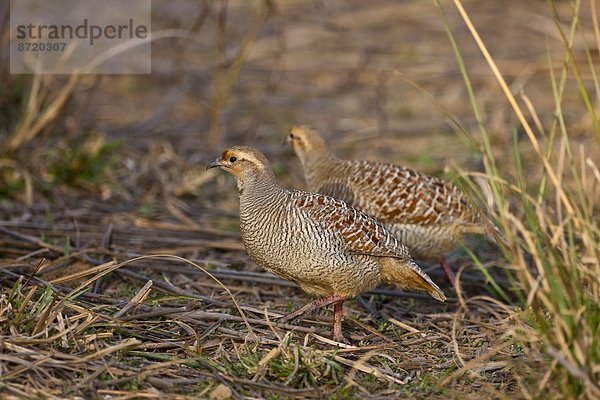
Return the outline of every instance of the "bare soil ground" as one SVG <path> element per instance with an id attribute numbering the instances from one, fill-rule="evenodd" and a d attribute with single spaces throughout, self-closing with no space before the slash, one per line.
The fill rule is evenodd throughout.
<path id="1" fill-rule="evenodd" d="M 281 143 L 290 124 L 308 124 L 322 130 L 339 156 L 401 163 L 437 176 L 455 176 L 455 170 L 482 171 L 479 149 L 457 131 L 448 118 L 452 114 L 477 139 L 477 126 L 442 20 L 433 1 L 273 1 L 263 17 L 264 3 L 242 1 L 206 2 L 182 0 L 153 2 L 153 31 L 176 28 L 191 31 L 189 39 L 167 39 L 153 43 L 153 73 L 148 76 L 93 76 L 83 78 L 53 130 L 61 133 L 14 155 L 16 161 L 31 167 L 33 191 L 21 191 L 0 202 L 0 396 L 19 398 L 441 398 L 526 397 L 521 387 L 538 386 L 547 371 L 537 367 L 545 358 L 536 348 L 525 349 L 508 340 L 518 308 L 495 298 L 495 292 L 463 248 L 449 256 L 453 269 L 459 272 L 461 291 L 447 286 L 438 265 L 423 266 L 450 297 L 445 303 L 383 287 L 346 304 L 344 327 L 351 344 L 340 346 L 330 340 L 330 310 L 293 325 L 274 325 L 277 317 L 310 300 L 297 287 L 260 270 L 243 251 L 237 219 L 237 191 L 231 178 L 203 167 L 228 145 L 247 144 L 266 151 L 283 186 L 304 188 L 299 162 Z M 560 67 L 565 55 L 545 2 L 501 1 L 465 1 L 465 5 L 514 93 L 524 93 L 518 101 L 534 101 L 540 121 L 551 121 L 554 114 L 550 82 L 551 68 Z M 515 171 L 511 148 L 516 121 L 452 3 L 442 2 L 467 64 L 484 117 L 492 131 L 494 153 L 507 178 Z M 67 184 L 50 186 L 46 166 L 66 151 L 65 139 L 84 137 L 80 150 L 111 144 L 115 148 L 82 165 L 79 172 L 102 171 L 87 180 L 76 174 Z M 565 94 L 565 114 L 576 145 L 598 161 L 598 142 L 590 141 L 591 124 L 575 92 Z M 502 270 L 508 266 L 495 246 L 481 238 L 469 238 L 467 245 L 481 259 L 483 268 L 510 292 L 512 284 Z M 530 185 L 538 185 L 542 170 L 534 158 L 523 160 Z M 558 12 L 567 18 L 572 10 L 569 2 L 556 2 Z M 552 382 L 546 382 L 542 396 L 559 397 Z M 585 60 L 583 49 L 574 47 L 574 56 Z M 57 77 L 49 85 L 59 87 L 65 82 Z"/>

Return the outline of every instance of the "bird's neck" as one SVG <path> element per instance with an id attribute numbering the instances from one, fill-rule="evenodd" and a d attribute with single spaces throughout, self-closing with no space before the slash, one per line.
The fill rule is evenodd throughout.
<path id="1" fill-rule="evenodd" d="M 322 149 L 305 153 L 300 159 L 305 175 L 306 182 L 310 190 L 315 190 L 319 187 L 319 182 L 323 177 L 328 176 L 329 172 L 337 165 L 343 161 L 326 149 Z"/>
<path id="2" fill-rule="evenodd" d="M 249 174 L 241 179 L 237 180 L 238 189 L 240 197 L 240 208 L 250 203 L 260 203 L 266 199 L 272 198 L 278 191 L 282 190 L 279 186 L 272 171 L 267 170 L 256 173 Z"/>

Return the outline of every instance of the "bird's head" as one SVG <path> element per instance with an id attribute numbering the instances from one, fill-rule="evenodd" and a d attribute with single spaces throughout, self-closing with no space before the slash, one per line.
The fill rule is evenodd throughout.
<path id="1" fill-rule="evenodd" d="M 295 126 L 290 129 L 286 141 L 286 143 L 290 145 L 295 153 L 301 160 L 312 154 L 318 153 L 327 152 L 327 146 L 325 141 L 316 130 L 307 126 Z"/>
<path id="2" fill-rule="evenodd" d="M 234 176 L 238 182 L 238 186 L 251 178 L 255 178 L 264 175 L 265 171 L 270 176 L 272 176 L 271 166 L 268 160 L 259 150 L 245 146 L 236 146 L 228 148 L 214 161 L 207 166 L 207 169 L 218 167 Z"/>

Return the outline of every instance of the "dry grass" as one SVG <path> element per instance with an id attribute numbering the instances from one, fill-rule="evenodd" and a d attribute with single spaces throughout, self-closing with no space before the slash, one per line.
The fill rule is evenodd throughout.
<path id="1" fill-rule="evenodd" d="M 573 48 L 578 31 L 581 36 L 581 1 L 573 4 L 573 16 L 569 29 L 563 28 L 555 5 L 550 2 L 549 7 L 563 43 L 565 64 L 556 75 L 551 74 L 555 114 L 552 122 L 547 127 L 537 118 L 537 136 L 530 120 L 536 121 L 538 113 L 534 102 L 522 95 L 525 104 L 519 104 L 463 6 L 460 0 L 454 0 L 455 5 L 477 44 L 517 118 L 537 159 L 543 167 L 543 177 L 538 188 L 526 188 L 527 172 L 523 169 L 522 160 L 525 151 L 519 146 L 515 135 L 513 151 L 516 169 L 512 177 L 504 176 L 497 167 L 490 143 L 490 136 L 480 115 L 476 98 L 473 94 L 468 71 L 463 67 L 462 74 L 471 96 L 472 107 L 479 122 L 483 140 L 482 151 L 485 158 L 486 178 L 491 188 L 491 196 L 498 208 L 497 219 L 505 238 L 502 248 L 510 266 L 506 273 L 518 286 L 514 289 L 523 307 L 522 326 L 516 325 L 511 333 L 517 341 L 542 346 L 552 359 L 543 380 L 531 391 L 523 387 L 524 394 L 528 397 L 540 396 L 551 378 L 558 381 L 565 397 L 585 396 L 591 398 L 600 396 L 599 380 L 600 346 L 597 339 L 600 322 L 600 247 L 600 227 L 596 218 L 600 188 L 600 176 L 598 166 L 582 147 L 573 147 L 571 128 L 566 126 L 563 105 L 567 78 L 571 78 L 579 90 L 581 107 L 587 109 L 590 126 L 588 134 L 591 139 L 600 137 L 600 124 L 590 99 L 600 97 L 589 44 L 581 37 L 589 68 L 592 72 L 591 87 L 584 85 L 580 66 L 574 61 Z M 453 45 L 460 65 L 464 65 L 459 48 Z M 446 23 L 451 43 L 455 43 L 452 31 Z M 502 293 L 499 285 L 493 285 Z"/>
<path id="2" fill-rule="evenodd" d="M 598 219 L 600 136 L 596 112 L 600 90 L 596 70 L 600 42 L 594 2 L 477 2 L 394 2 L 333 1 L 317 5 L 292 1 L 230 2 L 180 2 L 178 11 L 156 1 L 154 29 L 190 30 L 187 38 L 159 40 L 153 48 L 154 75 L 147 77 L 18 78 L 2 70 L 0 168 L 0 394 L 17 398 L 485 398 L 598 398 L 600 268 Z M 485 204 L 508 241 L 500 248 L 476 238 L 451 257 L 461 286 L 444 289 L 450 298 L 445 305 L 383 287 L 348 303 L 344 325 L 352 345 L 331 342 L 329 310 L 296 325 L 276 325 L 277 317 L 309 300 L 294 285 L 265 273 L 248 260 L 239 237 L 236 192 L 230 179 L 202 168 L 216 153 L 206 147 L 251 143 L 267 151 L 284 186 L 302 186 L 297 162 L 279 144 L 288 125 L 307 122 L 327 132 L 335 151 L 348 157 L 393 160 L 438 175 L 450 170 Z M 438 283 L 444 280 L 437 266 L 424 266 Z"/>
<path id="3" fill-rule="evenodd" d="M 78 227 L 55 220 L 53 224 L 18 224 L 20 233 L 4 224 L 3 232 L 19 240 L 6 247 L 16 260 L 2 263 L 2 287 L 7 288 L 1 298 L 2 342 L 4 364 L 2 383 L 5 391 L 20 396 L 104 395 L 135 392 L 154 398 L 165 392 L 194 396 L 211 391 L 218 383 L 229 387 L 236 398 L 242 395 L 309 397 L 363 395 L 379 396 L 424 393 L 444 397 L 457 389 L 434 387 L 435 382 L 493 345 L 504 347 L 476 366 L 486 377 L 472 377 L 472 391 L 505 392 L 516 385 L 507 361 L 520 353 L 503 338 L 514 312 L 500 303 L 476 296 L 459 305 L 453 300 L 441 307 L 433 302 L 382 289 L 366 296 L 349 309 L 345 324 L 353 345 L 336 344 L 330 340 L 330 317 L 316 317 L 296 325 L 275 325 L 276 318 L 307 300 L 296 288 L 268 274 L 228 270 L 216 266 L 221 256 L 228 264 L 247 263 L 236 234 L 222 232 L 217 238 L 211 229 L 192 229 L 171 225 L 169 239 L 164 237 L 165 227 L 154 228 L 146 221 L 143 229 L 118 224 L 112 229 L 111 249 L 129 249 L 127 254 L 112 255 L 126 262 L 102 262 L 96 258 L 108 251 L 49 242 L 75 228 L 81 242 L 101 242 L 105 233 L 95 225 L 79 220 Z M 200 252 L 215 251 L 222 255 L 210 260 L 196 259 L 196 264 L 172 255 L 189 246 Z M 463 286 L 475 290 L 478 278 L 463 279 Z M 89 290 L 103 276 L 99 295 Z M 32 268 L 28 266 L 43 254 L 44 258 Z M 142 256 L 156 252 L 168 253 L 162 256 Z M 40 242 L 36 237 L 48 237 L 47 242 Z M 101 216 L 88 216 L 91 221 Z M 202 236 L 211 237 L 203 243 Z"/>

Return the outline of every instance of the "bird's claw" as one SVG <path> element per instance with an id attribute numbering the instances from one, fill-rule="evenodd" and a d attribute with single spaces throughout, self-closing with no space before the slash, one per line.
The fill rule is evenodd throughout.
<path id="1" fill-rule="evenodd" d="M 340 334 L 341 335 L 333 335 L 333 337 L 332 339 L 336 342 L 345 344 L 349 345 L 350 343 L 350 342 L 347 338 Z"/>
<path id="2" fill-rule="evenodd" d="M 283 326 L 288 324 L 290 321 L 283 316 L 284 317 L 280 317 L 275 323 L 275 326 L 279 328 L 283 328 Z"/>

